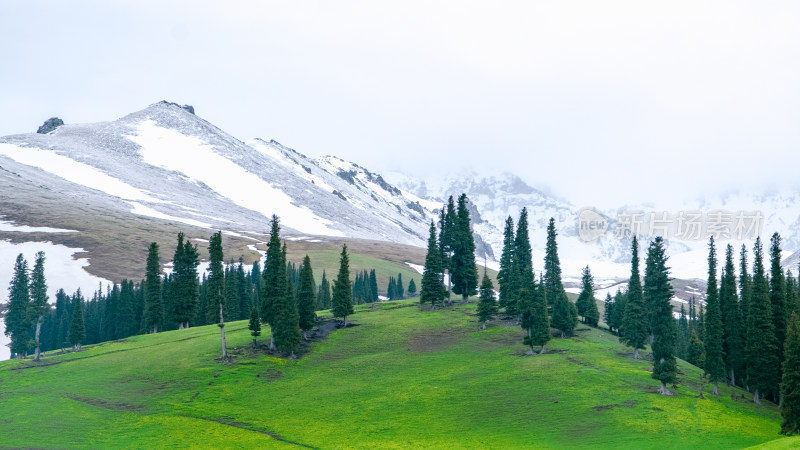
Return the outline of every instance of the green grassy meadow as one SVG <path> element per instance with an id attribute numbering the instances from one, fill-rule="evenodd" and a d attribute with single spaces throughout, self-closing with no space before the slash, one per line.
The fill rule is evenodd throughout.
<path id="1" fill-rule="evenodd" d="M 39 365 L 27 360 L 0 362 L 0 447 L 77 448 L 270 448 L 274 447 L 361 448 L 742 448 L 768 443 L 760 448 L 792 448 L 800 443 L 794 438 L 779 440 L 780 415 L 776 406 L 755 406 L 749 393 L 721 385 L 719 398 L 711 394 L 698 369 L 680 361 L 681 381 L 674 397 L 657 396 L 658 381 L 649 378 L 650 361 L 631 359 L 631 353 L 606 331 L 581 327 L 572 339 L 552 339 L 546 355 L 525 356 L 521 328 L 497 321 L 484 332 L 478 329 L 474 303 L 431 311 L 421 309 L 411 300 L 359 306 L 351 319 L 357 326 L 334 331 L 299 360 L 286 360 L 251 351 L 246 321 L 227 324 L 228 347 L 236 360 L 220 363 L 219 328 L 212 326 L 166 332 L 88 347 L 81 352 L 47 356 Z M 697 398 L 702 387 L 706 399 Z"/>

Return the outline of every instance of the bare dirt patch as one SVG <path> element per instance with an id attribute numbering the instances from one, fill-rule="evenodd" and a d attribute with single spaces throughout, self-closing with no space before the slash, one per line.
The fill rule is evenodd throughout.
<path id="1" fill-rule="evenodd" d="M 615 408 L 632 408 L 636 406 L 637 402 L 636 400 L 627 400 L 620 404 L 616 404 L 600 405 L 593 407 L 593 410 L 597 411 L 608 410 Z"/>
<path id="2" fill-rule="evenodd" d="M 463 340 L 467 333 L 464 329 L 444 329 L 418 334 L 412 337 L 409 342 L 408 351 L 417 352 L 427 352 L 440 350 L 451 346 Z"/>

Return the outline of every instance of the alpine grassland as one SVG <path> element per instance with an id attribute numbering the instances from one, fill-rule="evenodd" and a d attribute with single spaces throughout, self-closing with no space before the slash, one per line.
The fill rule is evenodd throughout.
<path id="1" fill-rule="evenodd" d="M 779 439 L 780 415 L 778 408 L 767 401 L 755 406 L 751 393 L 719 383 L 719 396 L 713 395 L 702 370 L 678 359 L 678 382 L 670 388 L 676 396 L 658 396 L 659 382 L 651 377 L 650 347 L 641 352 L 643 359 L 633 360 L 631 351 L 608 331 L 580 325 L 570 338 L 552 338 L 543 355 L 528 356 L 522 329 L 513 321 L 493 320 L 481 331 L 474 300 L 432 310 L 409 300 L 357 305 L 349 327 L 337 329 L 329 313 L 321 311 L 313 341 L 304 345 L 296 360 L 268 353 L 269 327 L 265 326 L 254 350 L 246 321 L 226 323 L 229 361 L 219 360 L 219 329 L 213 325 L 132 337 L 125 340 L 84 347 L 81 352 L 49 353 L 39 362 L 16 360 L 0 362 L 0 446 L 10 448 L 270 448 L 275 447 L 350 448 L 741 448 L 765 444 L 761 448 L 788 448 L 800 444 L 796 439 Z"/>

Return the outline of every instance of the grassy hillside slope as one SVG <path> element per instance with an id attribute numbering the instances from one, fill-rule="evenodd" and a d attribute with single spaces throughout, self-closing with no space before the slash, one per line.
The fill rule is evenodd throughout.
<path id="1" fill-rule="evenodd" d="M 431 448 L 742 448 L 778 439 L 779 413 L 775 407 L 753 405 L 749 394 L 722 385 L 720 397 L 696 398 L 702 383 L 698 369 L 680 361 L 681 381 L 674 398 L 657 395 L 658 382 L 649 377 L 650 361 L 635 361 L 615 337 L 604 331 L 581 328 L 574 338 L 552 340 L 547 355 L 525 356 L 521 330 L 511 324 L 497 324 L 484 331 L 478 330 L 473 303 L 436 311 L 421 311 L 410 300 L 363 307 L 351 318 L 358 326 L 333 332 L 300 360 L 286 360 L 249 352 L 250 338 L 245 321 L 228 324 L 228 342 L 236 361 L 219 363 L 219 332 L 216 326 L 173 331 L 90 347 L 81 352 L 47 357 L 39 366 L 27 361 L 0 362 L 0 447 L 115 448 L 176 447 L 231 448 L 308 447 Z"/>

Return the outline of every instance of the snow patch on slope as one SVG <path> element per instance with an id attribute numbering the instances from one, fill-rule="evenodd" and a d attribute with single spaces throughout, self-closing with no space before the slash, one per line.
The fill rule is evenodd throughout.
<path id="1" fill-rule="evenodd" d="M 0 231 L 5 232 L 37 233 L 74 233 L 79 231 L 73 230 L 56 228 L 46 227 L 35 227 L 24 225 L 16 225 L 10 222 L 6 221 L 0 221 Z"/>
<path id="2" fill-rule="evenodd" d="M 152 120 L 144 120 L 137 125 L 137 135 L 126 137 L 141 146 L 140 153 L 147 164 L 181 173 L 190 178 L 203 183 L 211 189 L 242 207 L 258 212 L 267 218 L 277 213 L 284 225 L 313 234 L 344 237 L 343 233 L 330 227 L 331 222 L 316 215 L 305 206 L 296 206 L 288 195 L 271 184 L 225 157 L 215 152 L 213 146 L 199 138 L 185 135 L 173 130 L 160 127 Z"/>
<path id="3" fill-rule="evenodd" d="M 57 153 L 36 148 L 24 148 L 10 144 L 0 143 L 0 154 L 10 158 L 19 163 L 38 168 L 71 182 L 77 184 L 128 200 L 164 203 L 162 200 L 155 198 L 136 188 L 108 175 L 89 165 L 81 163 Z"/>

